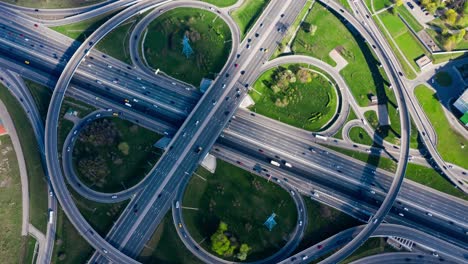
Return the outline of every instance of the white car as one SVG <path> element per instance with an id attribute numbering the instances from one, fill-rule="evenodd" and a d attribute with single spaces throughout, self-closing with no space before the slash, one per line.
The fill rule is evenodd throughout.
<path id="1" fill-rule="evenodd" d="M 111 195 L 113 196 L 110 198 L 115 199 L 117 198 L 117 195 Z"/>

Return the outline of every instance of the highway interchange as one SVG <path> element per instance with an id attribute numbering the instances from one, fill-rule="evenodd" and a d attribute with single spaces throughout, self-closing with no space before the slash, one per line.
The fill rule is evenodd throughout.
<path id="1" fill-rule="evenodd" d="M 165 107 L 164 111 L 161 111 L 161 113 L 159 113 L 159 116 L 166 116 L 166 119 L 160 121 L 167 121 L 171 120 L 172 122 L 174 122 L 172 125 L 167 127 L 171 127 L 172 130 L 173 128 L 172 133 L 178 126 L 176 125 L 180 125 L 183 120 L 186 116 L 188 111 L 193 108 L 193 102 L 196 102 L 197 95 L 196 92 L 188 93 L 183 91 L 188 91 L 185 89 L 179 89 L 175 92 L 178 94 L 183 94 L 188 97 L 183 97 L 190 101 L 190 99 L 194 99 L 194 98 L 196 99 L 192 101 L 192 105 L 186 101 L 179 104 L 180 101 L 179 97 L 174 96 L 174 103 L 170 102 L 171 101 L 166 101 L 166 104 L 164 104 L 164 101 L 158 100 L 158 103 L 163 104 L 159 109 Z M 254 118 L 247 113 L 245 112 L 239 111 L 237 112 L 241 114 L 236 116 L 244 116 L 244 119 L 242 119 L 236 118 L 235 122 L 233 122 L 231 122 L 224 134 L 226 135 L 226 137 L 230 135 L 231 134 L 236 134 L 236 126 L 233 124 L 237 124 L 236 122 L 240 122 L 239 123 L 238 127 L 242 127 L 242 122 L 240 121 L 247 120 L 247 123 L 246 123 L 244 128 L 242 129 L 246 129 L 246 127 L 250 127 L 251 126 L 253 122 L 249 123 L 248 122 L 248 118 Z M 255 80 L 258 75 L 258 73 L 255 73 L 255 75 L 253 70 L 246 69 L 246 76 L 242 77 L 245 78 L 242 84 L 245 83 L 251 83 Z M 110 65 L 111 64 L 107 64 L 101 63 L 101 67 L 98 72 L 96 65 L 99 66 L 96 61 L 96 64 L 90 64 L 93 70 L 96 69 L 94 75 L 104 74 L 103 73 L 107 70 L 108 72 L 108 65 Z M 78 83 L 82 82 L 84 83 L 86 82 L 85 79 L 87 78 L 88 80 L 93 78 L 93 75 L 90 74 L 85 72 L 82 72 L 81 75 L 81 81 L 76 75 L 74 79 L 79 79 L 75 81 Z M 165 199 L 166 200 L 160 203 L 167 208 L 165 210 L 160 210 L 163 212 L 167 211 L 171 204 L 170 201 L 174 194 L 170 194 L 168 191 L 167 198 Z M 106 85 L 111 87 L 115 89 L 117 94 L 118 94 L 118 92 L 125 94 L 126 90 L 122 89 L 119 90 L 117 85 L 113 85 L 112 78 L 114 78 L 113 76 L 110 80 L 105 83 Z M 462 224 L 466 223 L 466 219 L 463 216 L 463 211 L 460 212 L 462 212 L 459 219 L 460 223 Z M 124 69 L 126 67 L 121 64 L 119 65 L 119 62 L 114 62 L 113 60 L 114 65 L 118 65 L 120 66 L 114 67 L 116 66 L 112 67 L 115 69 L 116 68 Z M 241 138 L 243 130 L 238 130 L 237 132 L 238 138 Z M 242 95 L 244 94 L 245 90 L 240 84 L 239 90 L 242 91 Z M 286 16 L 286 19 L 290 19 L 288 20 L 291 21 L 296 17 L 292 16 L 290 17 Z M 54 66 L 51 68 L 54 68 L 56 62 L 53 59 L 52 61 L 54 61 L 48 64 Z M 148 99 L 148 101 L 150 104 L 155 103 L 147 96 L 148 97 L 143 99 Z M 84 45 L 84 47 L 80 50 L 79 48 L 78 51 L 84 52 L 86 45 L 86 41 Z M 114 253 L 119 254 L 116 252 L 110 252 L 109 250 L 109 254 L 105 253 L 108 255 L 111 255 L 111 259 Z M 127 97 L 125 98 L 131 97 L 136 95 L 131 93 L 128 95 L 124 95 Z M 359 166 L 358 171 L 359 169 L 361 173 L 360 174 L 361 174 L 363 173 L 361 172 L 366 170 Z M 258 152 L 257 150 L 253 149 L 252 150 L 252 145 L 250 148 L 250 152 Z M 224 125 L 221 121 L 221 118 L 219 126 L 220 128 L 224 127 Z M 160 192 L 149 191 L 147 192 L 152 193 L 153 193 L 153 196 Z M 385 187 L 387 188 L 391 185 L 389 183 L 392 181 L 388 180 L 387 179 L 387 184 L 389 184 Z M 90 39 L 95 40 L 95 44 L 96 43 L 98 38 L 91 38 L 94 36 L 91 36 Z M 261 59 L 259 56 L 257 56 L 252 59 L 262 60 Z M 304 145 L 303 143 L 302 146 L 303 150 L 298 150 L 301 151 L 307 150 L 309 149 L 303 147 Z M 210 139 L 208 138 L 204 140 L 206 140 L 210 141 L 211 139 L 214 143 L 215 138 Z M 383 194 L 378 198 L 380 199 L 384 197 L 384 192 L 380 192 Z M 68 67 L 73 59 L 73 56 L 72 59 L 68 61 L 68 63 L 67 67 Z M 182 133 L 179 131 L 183 131 L 184 127 L 184 126 L 176 133 Z M 209 147 L 205 147 L 204 150 L 204 152 L 208 151 Z M 174 117 L 173 119 L 174 115 L 179 115 L 179 119 L 175 118 Z M 460 204 L 461 208 L 466 207 L 466 205 L 462 204 Z M 276 128 L 276 125 L 278 124 L 272 124 L 274 125 L 269 124 L 271 126 Z M 119 79 L 119 83 L 123 83 L 123 79 Z M 290 130 L 289 127 L 283 126 L 288 131 Z M 199 160 L 199 158 L 194 157 L 193 160 L 198 160 L 197 163 Z M 270 16 L 273 17 L 279 17 L 279 13 L 274 16 Z M 168 83 L 167 87 L 171 87 L 172 83 L 172 81 L 170 85 Z M 46 60 L 51 61 L 49 57 L 45 56 L 47 57 Z M 93 100 L 95 96 L 91 96 L 91 101 Z M 181 136 L 176 134 L 175 134 L 174 138 L 177 138 L 177 136 Z M 207 106 L 205 107 L 209 108 L 209 103 L 206 103 Z M 77 56 L 79 59 L 79 56 L 83 56 L 83 53 Z M 232 104 L 231 107 L 235 107 L 237 105 Z M 232 114 L 235 112 L 233 110 L 229 112 Z M 259 130 L 255 133 L 261 133 L 261 130 Z M 266 134 L 265 138 L 271 136 L 267 134 Z M 99 246 L 95 246 L 98 250 L 100 249 Z M 194 145 L 192 144 L 190 148 L 188 149 L 193 148 Z M 367 188 L 371 188 L 368 183 L 367 186 Z M 98 244 L 108 246 L 104 243 Z M 59 56 L 60 53 L 56 52 L 57 56 Z M 80 71 L 76 74 L 79 76 L 80 75 Z M 177 110 L 177 106 L 180 109 L 184 109 L 182 110 Z M 286 146 L 283 148 L 288 148 L 291 146 Z M 379 221 L 383 220 L 383 217 L 379 219 Z M 102 246 L 100 252 L 103 253 Z M 278 10 L 274 10 L 272 11 L 279 12 L 279 10 Z M 193 115 L 194 112 L 192 111 L 190 115 Z M 258 135 L 260 136 L 256 137 L 257 138 L 261 138 L 260 134 Z M 38 38 L 37 41 L 43 41 Z M 83 230 L 92 230 L 88 228 Z M 91 80 L 92 83 L 95 83 L 95 81 Z M 273 39 L 269 41 L 273 43 Z M 84 68 L 87 66 L 82 66 L 80 67 Z M 189 116 L 190 117 L 186 120 L 190 120 L 191 117 Z M 289 150 L 289 153 L 293 152 L 291 151 L 293 150 Z M 138 249 L 134 249 L 134 251 L 138 251 Z M 242 55 L 242 59 L 243 58 L 246 56 Z M 159 78 L 158 81 L 159 81 L 163 78 Z M 140 98 L 143 96 L 139 95 L 139 99 Z M 100 103 L 103 101 L 99 100 L 99 104 Z M 185 152 L 189 152 L 185 149 L 184 150 Z M 179 101 L 175 101 L 175 99 L 178 99 Z M 174 127 L 174 123 L 175 123 L 176 126 L 177 127 Z M 298 4 L 298 7 L 300 7 L 300 4 Z M 233 47 L 236 47 L 236 45 L 233 45 Z M 272 51 L 275 48 L 271 48 Z M 235 52 L 230 53 L 233 55 L 234 53 Z M 81 59 L 80 57 L 80 60 L 76 60 L 79 62 Z M 334 77 L 336 81 L 337 79 L 339 79 Z M 230 88 L 230 85 L 228 85 L 228 88 Z M 57 192 L 57 188 L 56 190 L 54 185 L 54 188 Z M 441 212 L 441 214 L 444 214 L 444 212 Z M 87 60 L 89 61 L 89 56 Z M 333 165 L 329 165 L 332 167 L 333 167 Z M 423 203 L 424 203 L 424 201 L 420 201 Z M 63 50 L 65 50 L 64 48 L 62 51 L 63 54 Z M 93 54 L 94 54 L 94 52 L 90 53 Z M 164 89 L 165 88 L 160 88 L 160 89 Z M 192 94 L 192 97 L 189 95 Z M 208 99 L 208 102 L 209 102 L 210 99 Z M 268 125 L 268 123 L 263 123 L 266 124 Z M 256 140 L 254 139 L 249 139 L 252 140 Z M 268 148 L 266 145 L 265 148 Z M 314 163 L 317 164 L 321 164 L 319 163 Z M 336 173 L 331 173 L 334 174 L 338 174 Z M 356 174 L 356 176 L 359 175 L 359 174 Z M 387 189 L 382 189 L 385 190 L 389 190 Z M 32 38 L 30 38 L 31 40 L 32 42 Z M 19 46 L 21 45 L 15 44 Z M 40 64 L 38 60 L 38 64 Z M 60 85 L 60 81 L 59 79 L 59 83 Z M 164 87 L 164 85 L 160 85 L 162 86 Z M 204 100 L 203 98 L 200 100 Z M 262 117 L 258 117 L 256 118 L 260 118 Z M 143 119 L 139 119 L 137 120 L 141 120 Z M 176 121 L 176 122 L 173 121 L 174 120 L 176 120 Z M 444 211 L 446 210 L 442 210 L 440 211 Z M 172 89 L 168 89 L 171 90 L 172 92 Z M 75 92 L 79 93 L 78 91 Z M 296 12 L 298 12 L 297 9 Z M 258 20 L 261 21 L 261 19 Z M 115 26 L 116 25 L 112 26 L 115 27 Z M 86 63 L 85 61 L 84 65 Z M 89 82 L 89 81 L 87 82 L 88 84 Z M 59 87 L 58 84 L 57 87 Z M 228 89 L 225 90 L 228 91 Z M 64 94 L 60 95 L 63 96 L 63 95 Z M 166 94 L 165 94 L 166 96 L 168 95 Z M 200 105 L 200 104 L 201 103 L 197 104 Z M 189 104 L 189 106 L 186 105 Z M 181 121 L 177 121 L 177 120 L 179 120 Z M 165 123 L 163 122 L 162 122 L 163 124 Z M 263 144 L 265 144 L 264 141 Z M 413 201 L 412 198 L 411 201 Z M 440 209 L 441 208 L 437 209 L 440 210 Z M 466 228 L 466 227 L 467 226 L 463 227 Z M 271 8 L 274 9 L 276 8 Z M 4 43 L 3 41 L 2 44 Z M 168 82 L 170 81 L 165 81 Z M 222 84 L 217 84 L 220 85 Z M 173 105 L 175 106 L 170 106 Z M 118 108 L 113 108 L 116 109 Z M 49 113 L 50 115 L 50 110 Z M 301 161 L 296 161 L 299 162 Z M 194 169 L 193 167 L 192 170 Z M 174 186 L 169 186 L 172 187 Z M 151 232 L 146 232 L 149 233 Z M 463 237 L 462 240 L 463 242 Z M 111 248 L 113 247 L 108 247 Z"/>

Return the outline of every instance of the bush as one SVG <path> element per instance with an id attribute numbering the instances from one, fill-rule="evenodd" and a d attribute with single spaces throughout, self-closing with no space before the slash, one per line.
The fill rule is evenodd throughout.
<path id="1" fill-rule="evenodd" d="M 129 146 L 127 142 L 122 142 L 118 145 L 118 148 L 124 155 L 128 155 L 129 153 Z"/>

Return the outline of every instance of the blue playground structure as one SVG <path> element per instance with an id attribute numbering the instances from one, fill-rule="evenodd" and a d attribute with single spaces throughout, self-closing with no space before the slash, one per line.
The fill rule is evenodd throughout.
<path id="1" fill-rule="evenodd" d="M 182 41 L 183 49 L 182 53 L 187 57 L 187 59 L 193 54 L 193 50 L 190 45 L 188 37 L 185 34 L 184 37 Z"/>
<path id="2" fill-rule="evenodd" d="M 277 216 L 276 215 L 275 213 L 272 213 L 265 222 L 264 224 L 269 230 L 270 232 L 273 228 L 273 227 L 277 225 L 277 222 L 273 219 Z"/>

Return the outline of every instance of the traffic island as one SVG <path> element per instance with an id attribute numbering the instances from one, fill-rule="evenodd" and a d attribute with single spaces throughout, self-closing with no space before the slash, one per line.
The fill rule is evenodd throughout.
<path id="1" fill-rule="evenodd" d="M 88 124 L 80 131 L 72 132 L 77 134 L 75 144 L 73 148 L 67 147 L 66 152 L 73 151 L 73 164 L 75 171 L 82 183 L 96 191 L 109 193 L 122 191 L 133 186 L 142 180 L 146 174 L 150 171 L 163 152 L 152 145 L 162 136 L 132 123 L 128 121 L 116 118 L 102 118 L 93 121 Z"/>
<path id="2" fill-rule="evenodd" d="M 263 73 L 254 84 L 253 88 L 249 94 L 255 103 L 255 105 L 250 107 L 250 110 L 293 126 L 311 131 L 319 131 L 327 125 L 333 118 L 336 112 L 338 101 L 338 96 L 335 89 L 325 77 L 318 72 L 298 64 L 292 64 L 290 65 L 285 65 L 270 69 Z"/>
<path id="3" fill-rule="evenodd" d="M 176 8 L 165 13 L 155 19 L 148 27 L 146 33 L 143 38 L 143 58 L 151 68 L 158 69 L 175 78 L 186 82 L 198 87 L 203 78 L 214 79 L 226 62 L 232 46 L 231 33 L 227 24 L 215 14 L 205 10 L 193 8 Z"/>
<path id="4" fill-rule="evenodd" d="M 275 183 L 266 180 L 223 161 L 218 161 L 216 172 L 212 174 L 202 168 L 197 171 L 190 181 L 180 204 L 184 223 L 189 234 L 203 249 L 217 257 L 232 261 L 238 261 L 245 260 L 249 262 L 266 258 L 276 253 L 286 244 L 298 223 L 297 216 L 297 209 L 289 193 L 284 190 Z M 270 230 L 263 224 L 274 212 L 276 225 Z M 183 228 L 182 224 L 176 228 Z"/>

